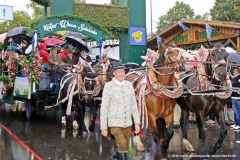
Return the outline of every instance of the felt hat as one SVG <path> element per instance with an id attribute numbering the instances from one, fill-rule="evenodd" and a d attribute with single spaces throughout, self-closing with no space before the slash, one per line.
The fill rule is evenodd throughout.
<path id="1" fill-rule="evenodd" d="M 112 77 L 113 75 L 114 77 L 113 72 L 118 69 L 122 69 L 125 70 L 125 73 L 128 73 L 130 69 L 125 67 L 121 62 L 114 62 L 113 67 L 111 73 L 112 71 Z"/>
<path id="2" fill-rule="evenodd" d="M 58 47 L 55 45 L 54 44 L 51 48 L 51 50 L 58 50 Z"/>

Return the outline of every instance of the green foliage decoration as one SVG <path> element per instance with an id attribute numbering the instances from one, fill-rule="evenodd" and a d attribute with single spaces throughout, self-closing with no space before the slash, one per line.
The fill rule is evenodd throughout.
<path id="1" fill-rule="evenodd" d="M 74 14 L 85 18 L 86 19 L 90 20 L 94 23 L 98 24 L 103 27 L 110 31 L 115 35 L 115 33 L 119 33 L 124 32 L 128 29 L 129 25 L 129 11 L 128 7 L 124 7 L 109 5 L 88 4 L 86 3 L 75 3 L 74 6 Z"/>
<path id="2" fill-rule="evenodd" d="M 1 81 L 5 83 L 9 83 L 9 76 L 5 75 L 0 75 L 0 81 Z"/>

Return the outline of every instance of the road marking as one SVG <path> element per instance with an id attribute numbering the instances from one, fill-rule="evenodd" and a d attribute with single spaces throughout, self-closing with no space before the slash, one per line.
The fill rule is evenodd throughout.
<path id="1" fill-rule="evenodd" d="M 42 158 L 38 155 L 29 147 L 21 140 L 13 133 L 4 125 L 1 123 L 0 122 L 0 127 L 1 127 L 6 131 L 16 140 L 25 148 L 38 160 L 42 160 Z"/>

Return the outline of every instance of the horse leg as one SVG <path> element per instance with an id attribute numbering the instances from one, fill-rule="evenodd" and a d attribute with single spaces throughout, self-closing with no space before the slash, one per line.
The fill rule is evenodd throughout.
<path id="1" fill-rule="evenodd" d="M 201 115 L 200 110 L 199 112 L 195 112 L 196 116 L 197 123 L 199 132 L 200 145 L 201 147 L 202 155 L 206 155 L 205 143 L 206 133 L 204 129 L 203 122 L 203 115 Z"/>
<path id="2" fill-rule="evenodd" d="M 137 151 L 143 152 L 144 150 L 145 152 L 145 149 L 142 142 L 141 141 L 140 136 L 139 138 L 139 134 L 137 134 L 134 132 L 134 135 L 133 140 L 134 144 L 136 147 Z M 135 131 L 135 125 L 133 122 L 132 129 L 134 131 Z"/>
<path id="3" fill-rule="evenodd" d="M 92 102 L 90 106 L 90 109 L 92 113 L 92 117 L 91 124 L 89 126 L 89 131 L 92 132 L 94 131 L 95 125 L 95 121 L 97 117 L 98 105 L 96 100 L 92 100 Z"/>
<path id="4" fill-rule="evenodd" d="M 85 101 L 79 102 L 81 104 L 80 107 L 81 116 L 80 117 L 80 121 L 81 127 L 83 134 L 88 134 L 88 129 L 87 131 L 86 126 L 84 122 L 85 113 L 85 109 L 86 105 L 85 107 Z"/>
<path id="5" fill-rule="evenodd" d="M 180 123 L 182 129 L 183 143 L 186 151 L 188 151 L 193 152 L 194 150 L 193 146 L 191 144 L 188 140 L 187 131 L 187 125 L 189 114 L 189 110 L 185 107 L 186 108 L 182 107 L 182 109 Z"/>
<path id="6" fill-rule="evenodd" d="M 67 126 L 66 115 L 66 111 L 67 105 L 65 101 L 61 106 L 62 114 L 62 118 L 61 123 L 63 127 L 66 127 Z"/>
<path id="7" fill-rule="evenodd" d="M 220 126 L 220 136 L 218 140 L 215 144 L 214 146 L 210 146 L 209 149 L 208 153 L 211 154 L 215 153 L 217 150 L 217 149 L 221 148 L 222 143 L 224 139 L 227 134 L 227 130 L 225 122 L 225 118 L 224 113 L 225 112 L 221 111 L 220 112 L 216 114 L 216 117 L 218 121 L 218 123 Z"/>
<path id="8" fill-rule="evenodd" d="M 163 153 L 167 153 L 166 152 L 169 146 L 170 141 L 173 136 L 174 132 L 173 131 L 173 125 L 169 125 L 169 127 L 167 127 L 166 137 L 164 139 L 162 143 L 162 149 Z M 171 118 L 170 117 L 173 119 L 172 115 L 170 115 L 164 118 L 166 124 L 170 123 L 167 121 Z"/>

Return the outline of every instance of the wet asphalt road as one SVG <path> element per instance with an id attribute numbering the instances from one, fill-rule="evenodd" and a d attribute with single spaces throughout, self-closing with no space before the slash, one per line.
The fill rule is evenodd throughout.
<path id="1" fill-rule="evenodd" d="M 16 112 L 10 111 L 9 106 L 4 105 L 0 105 L 0 160 L 32 160 L 36 159 L 51 160 L 107 160 L 116 149 L 114 139 L 102 137 L 99 128 L 99 119 L 94 132 L 84 136 L 80 131 L 73 130 L 71 127 L 63 128 L 61 126 L 61 111 L 56 109 L 47 111 L 41 110 L 37 117 L 30 121 L 26 120 L 25 116 L 25 112 Z M 195 150 L 195 152 L 185 152 L 182 143 L 181 128 L 174 129 L 174 136 L 171 141 L 168 151 L 168 159 L 176 160 L 181 159 L 185 160 L 190 159 L 201 159 L 196 157 L 201 154 L 201 150 L 197 147 L 199 143 L 198 138 L 197 124 L 188 124 L 188 131 L 189 139 Z M 233 131 L 228 126 L 228 134 L 225 139 L 222 146 L 215 154 L 216 158 L 212 156 L 208 159 L 240 160 L 240 145 L 235 142 L 236 140 L 240 140 L 240 132 Z M 128 155 L 129 160 L 149 160 L 158 159 L 156 145 L 152 140 L 151 132 L 145 129 L 141 131 L 142 141 L 146 150 L 145 152 L 137 152 L 133 144 L 131 144 Z M 207 132 L 206 143 L 206 147 L 216 142 L 219 134 L 219 128 L 215 125 L 211 125 L 205 124 L 206 134 Z M 89 121 L 89 117 L 86 113 L 85 124 L 88 125 Z M 191 156 L 192 154 L 192 158 L 188 158 Z M 180 158 L 184 156 L 186 158 Z"/>

